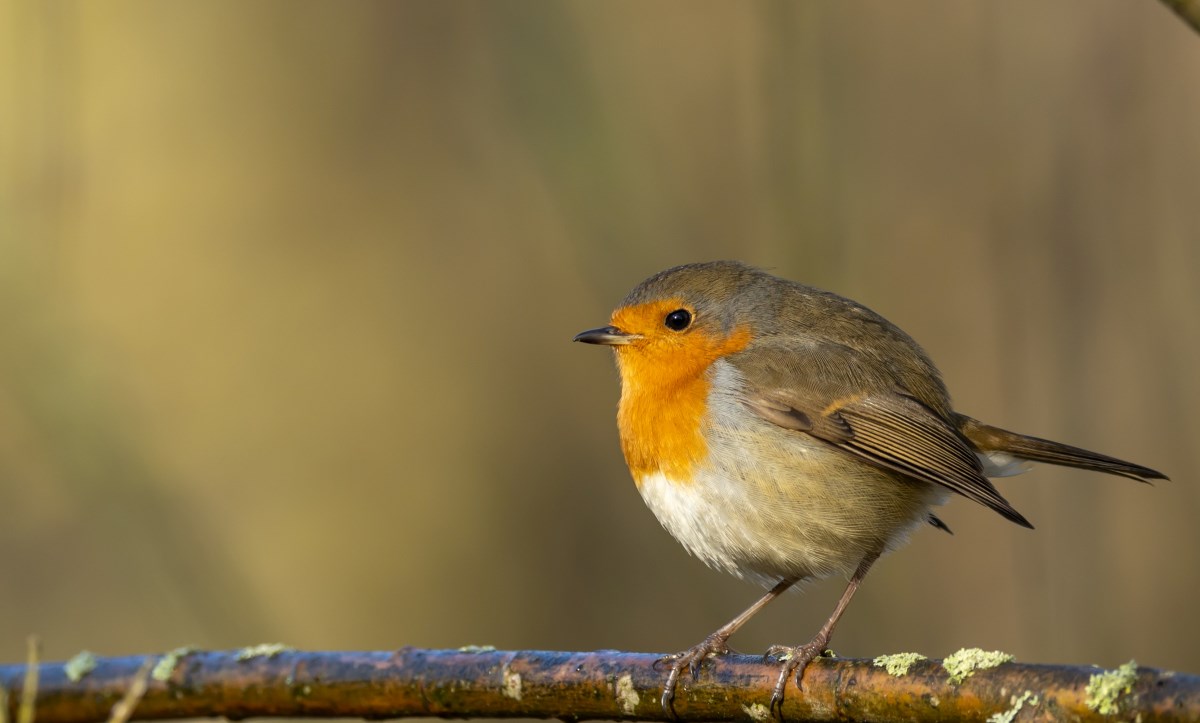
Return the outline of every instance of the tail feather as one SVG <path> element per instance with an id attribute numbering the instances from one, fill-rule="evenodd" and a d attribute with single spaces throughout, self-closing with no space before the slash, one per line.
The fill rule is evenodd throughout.
<path id="1" fill-rule="evenodd" d="M 981 453 L 998 452 L 1026 460 L 1097 471 L 1129 478 L 1146 483 L 1153 479 L 1169 479 L 1166 475 L 1150 468 L 1080 448 L 1040 438 L 1020 434 L 988 425 L 961 414 L 955 414 L 959 430 Z"/>

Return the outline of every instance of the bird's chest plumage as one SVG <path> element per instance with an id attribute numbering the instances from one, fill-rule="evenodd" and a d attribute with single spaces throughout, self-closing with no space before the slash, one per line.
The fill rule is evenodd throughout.
<path id="1" fill-rule="evenodd" d="M 711 566 L 770 585 L 785 577 L 818 577 L 851 572 L 867 553 L 888 547 L 923 517 L 930 502 L 924 488 L 897 481 L 895 474 L 867 466 L 805 434 L 780 428 L 748 412 L 741 400 L 744 381 L 733 365 L 719 359 L 699 378 L 697 386 L 678 390 L 683 394 L 656 404 L 623 395 L 620 412 L 623 449 L 640 493 L 661 524 L 693 554 Z"/>

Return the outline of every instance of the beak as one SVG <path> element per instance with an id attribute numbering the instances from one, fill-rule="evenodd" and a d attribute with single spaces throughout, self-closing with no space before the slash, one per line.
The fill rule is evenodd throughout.
<path id="1" fill-rule="evenodd" d="M 573 341 L 599 345 L 620 346 L 627 345 L 636 339 L 640 339 L 641 335 L 631 334 L 612 326 L 583 331 L 574 337 Z"/>

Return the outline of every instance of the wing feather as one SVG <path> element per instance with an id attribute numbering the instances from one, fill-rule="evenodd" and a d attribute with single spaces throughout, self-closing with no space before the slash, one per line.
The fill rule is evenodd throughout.
<path id="1" fill-rule="evenodd" d="M 813 345 L 787 350 L 787 363 L 779 364 L 780 354 L 756 355 L 757 359 L 776 359 L 770 366 L 746 357 L 738 366 L 747 380 L 744 403 L 762 418 L 782 428 L 809 435 L 875 465 L 946 488 L 986 506 L 1018 524 L 1031 528 L 1030 523 L 1005 500 L 983 473 L 983 467 L 975 451 L 950 420 L 905 390 L 898 381 L 871 370 L 852 350 L 836 345 Z"/>

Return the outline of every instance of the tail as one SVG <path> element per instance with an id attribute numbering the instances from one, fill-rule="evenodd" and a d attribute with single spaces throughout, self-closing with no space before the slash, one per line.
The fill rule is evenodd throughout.
<path id="1" fill-rule="evenodd" d="M 1049 440 L 1023 435 L 987 425 L 965 415 L 954 414 L 959 431 L 982 453 L 996 452 L 1025 460 L 1091 470 L 1126 477 L 1146 483 L 1153 479 L 1169 479 L 1166 475 L 1152 469 L 1101 454 Z"/>

